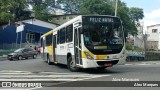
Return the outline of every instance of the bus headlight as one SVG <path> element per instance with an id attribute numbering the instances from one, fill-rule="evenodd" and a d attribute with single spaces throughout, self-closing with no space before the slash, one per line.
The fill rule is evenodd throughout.
<path id="1" fill-rule="evenodd" d="M 88 60 L 89 59 L 94 59 L 88 52 L 84 52 Z"/>

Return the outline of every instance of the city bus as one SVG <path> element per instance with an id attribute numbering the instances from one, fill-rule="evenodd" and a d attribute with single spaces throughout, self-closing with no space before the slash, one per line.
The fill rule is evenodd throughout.
<path id="1" fill-rule="evenodd" d="M 125 63 L 126 57 L 125 44 L 125 40 L 123 28 L 121 19 L 117 17 L 113 16 L 103 15 L 92 15 L 94 16 L 88 15 L 80 15 L 61 25 L 45 34 L 41 36 L 41 55 L 44 60 L 50 65 L 51 63 L 58 64 L 63 64 L 67 65 L 68 69 L 71 71 L 76 71 L 80 69 L 78 68 L 91 68 L 104 69 L 108 67 L 112 67 L 113 65 Z"/>

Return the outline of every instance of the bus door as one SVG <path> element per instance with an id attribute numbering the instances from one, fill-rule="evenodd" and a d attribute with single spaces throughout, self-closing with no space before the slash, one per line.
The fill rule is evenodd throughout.
<path id="1" fill-rule="evenodd" d="M 81 32 L 81 27 L 80 26 L 78 27 L 74 27 L 75 34 L 74 35 L 74 45 L 75 59 L 75 63 L 78 64 L 82 65 L 82 60 L 81 56 L 82 58 L 81 53 L 81 35 L 80 30 Z"/>
<path id="2" fill-rule="evenodd" d="M 55 63 L 56 61 L 56 50 L 55 50 L 57 47 L 56 39 L 57 41 L 56 37 L 57 39 L 57 35 L 53 35 L 53 40 L 52 38 L 53 42 L 53 46 L 52 44 L 53 48 L 53 57 Z"/>

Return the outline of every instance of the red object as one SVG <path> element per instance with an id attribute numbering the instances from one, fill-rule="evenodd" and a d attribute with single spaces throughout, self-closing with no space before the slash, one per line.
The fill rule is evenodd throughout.
<path id="1" fill-rule="evenodd" d="M 107 63 L 105 64 L 104 65 L 104 66 L 109 67 L 113 66 L 112 65 L 112 63 Z"/>
<path id="2" fill-rule="evenodd" d="M 40 52 L 42 50 L 39 48 L 37 48 L 37 51 Z"/>
<path id="3" fill-rule="evenodd" d="M 39 49 L 38 47 L 38 51 L 41 51 L 40 47 Z"/>

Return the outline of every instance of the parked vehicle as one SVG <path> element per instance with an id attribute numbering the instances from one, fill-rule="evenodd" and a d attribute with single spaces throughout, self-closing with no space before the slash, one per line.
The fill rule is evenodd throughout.
<path id="1" fill-rule="evenodd" d="M 24 58 L 27 59 L 30 57 L 34 58 L 34 60 L 37 56 L 37 53 L 34 49 L 30 48 L 21 48 L 16 50 L 12 53 L 8 54 L 8 57 L 6 57 L 10 60 L 16 59 L 21 60 Z"/>
<path id="2" fill-rule="evenodd" d="M 126 57 L 127 61 L 136 60 L 140 61 L 144 60 L 145 56 L 145 53 L 143 52 L 138 52 L 132 51 L 128 51 L 127 54 L 127 59 Z"/>

